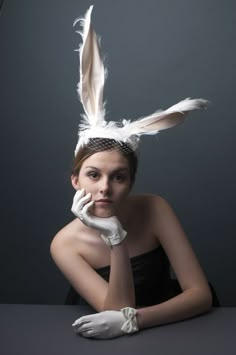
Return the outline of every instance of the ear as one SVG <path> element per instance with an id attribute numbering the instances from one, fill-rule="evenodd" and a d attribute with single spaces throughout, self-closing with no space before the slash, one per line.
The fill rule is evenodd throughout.
<path id="1" fill-rule="evenodd" d="M 71 181 L 72 185 L 73 186 L 75 190 L 79 190 L 80 188 L 78 175 L 73 175 L 72 173 L 71 177 Z"/>

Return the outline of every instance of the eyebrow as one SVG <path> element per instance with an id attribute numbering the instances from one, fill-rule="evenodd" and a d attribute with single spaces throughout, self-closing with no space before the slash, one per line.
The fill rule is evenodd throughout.
<path id="1" fill-rule="evenodd" d="M 127 172 L 130 170 L 128 168 L 124 167 L 120 167 L 116 169 L 112 172 L 117 172 L 120 171 L 118 172 L 122 171 Z M 87 169 L 94 169 L 98 171 L 100 171 L 100 169 L 96 167 L 92 166 L 88 166 L 84 168 Z"/>

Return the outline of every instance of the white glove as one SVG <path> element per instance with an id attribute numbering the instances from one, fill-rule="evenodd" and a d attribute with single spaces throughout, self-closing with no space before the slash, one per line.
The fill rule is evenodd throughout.
<path id="1" fill-rule="evenodd" d="M 94 314 L 81 317 L 75 321 L 72 325 L 75 332 L 85 337 L 90 337 L 102 339 L 109 339 L 139 331 L 136 316 L 136 310 L 130 307 L 126 307 L 120 310 L 122 311 L 106 311 Z"/>
<path id="2" fill-rule="evenodd" d="M 104 218 L 97 217 L 88 212 L 89 208 L 93 205 L 94 201 L 89 201 L 91 197 L 91 193 L 85 194 L 85 190 L 83 189 L 81 190 L 77 190 L 74 197 L 72 206 L 71 210 L 75 216 L 79 218 L 84 224 L 97 230 L 101 233 L 101 236 L 105 242 L 109 247 L 119 244 L 123 241 L 127 234 L 127 233 L 122 227 L 119 221 L 115 216 Z"/>

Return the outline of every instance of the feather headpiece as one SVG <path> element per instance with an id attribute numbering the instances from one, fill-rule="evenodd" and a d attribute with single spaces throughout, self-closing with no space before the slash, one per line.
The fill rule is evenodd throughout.
<path id="1" fill-rule="evenodd" d="M 75 155 L 82 146 L 88 143 L 91 138 L 106 138 L 113 139 L 121 143 L 123 142 L 129 145 L 132 150 L 136 150 L 139 142 L 140 136 L 146 134 L 150 135 L 155 134 L 162 130 L 178 125 L 185 119 L 186 114 L 190 111 L 207 107 L 209 101 L 202 99 L 193 99 L 187 98 L 172 106 L 166 110 L 159 110 L 148 116 L 140 118 L 134 121 L 126 120 L 119 122 L 111 121 L 107 122 L 105 116 L 105 104 L 103 100 L 103 91 L 107 72 L 104 67 L 98 38 L 91 24 L 91 14 L 94 6 L 90 6 L 84 18 L 79 18 L 74 21 L 74 27 L 79 21 L 82 26 L 82 31 L 75 31 L 82 36 L 82 42 L 79 49 L 80 61 L 80 80 L 77 87 L 77 91 L 85 113 L 81 115 L 83 120 L 79 125 L 78 142 L 75 151 Z"/>

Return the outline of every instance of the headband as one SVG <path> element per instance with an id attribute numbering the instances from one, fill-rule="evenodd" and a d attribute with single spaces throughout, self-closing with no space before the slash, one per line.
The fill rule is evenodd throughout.
<path id="1" fill-rule="evenodd" d="M 106 113 L 105 106 L 103 99 L 103 92 L 107 71 L 103 63 L 98 37 L 93 29 L 91 22 L 91 14 L 94 6 L 90 6 L 83 18 L 79 18 L 75 20 L 73 26 L 75 26 L 79 21 L 82 27 L 82 31 L 75 31 L 82 36 L 82 42 L 78 50 L 80 59 L 80 79 L 77 88 L 78 95 L 84 109 L 84 114 L 81 115 L 83 121 L 79 124 L 78 141 L 75 150 L 75 156 L 80 148 L 88 144 L 92 138 L 102 138 L 111 139 L 121 143 L 125 143 L 134 151 L 137 149 L 141 136 L 145 134 L 151 135 L 156 134 L 162 130 L 167 129 L 182 123 L 189 111 L 206 108 L 209 101 L 202 99 L 193 99 L 187 98 L 172 106 L 166 110 L 159 110 L 148 116 L 140 118 L 134 121 L 124 119 L 120 122 L 111 121 L 107 121 L 105 117 Z"/>

